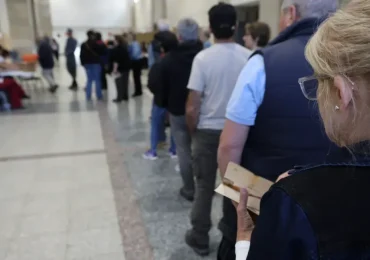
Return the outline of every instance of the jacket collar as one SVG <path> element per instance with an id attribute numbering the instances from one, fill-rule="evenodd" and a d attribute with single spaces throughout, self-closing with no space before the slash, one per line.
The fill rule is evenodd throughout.
<path id="1" fill-rule="evenodd" d="M 314 34 L 320 25 L 327 17 L 323 17 L 325 18 L 306 18 L 298 21 L 293 24 L 281 32 L 269 45 L 272 45 L 280 43 L 285 41 L 291 38 L 294 38 L 300 36 L 310 36 Z"/>

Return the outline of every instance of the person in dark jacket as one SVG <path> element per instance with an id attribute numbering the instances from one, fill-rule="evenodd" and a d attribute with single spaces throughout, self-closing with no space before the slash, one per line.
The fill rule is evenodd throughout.
<path id="1" fill-rule="evenodd" d="M 177 28 L 177 32 L 180 44 L 161 60 L 161 80 L 158 86 L 159 105 L 167 110 L 170 114 L 170 118 L 171 132 L 174 138 L 177 149 L 181 176 L 183 181 L 183 186 L 180 190 L 180 195 L 186 199 L 192 201 L 194 196 L 194 178 L 192 169 L 191 150 L 191 140 L 190 135 L 186 126 L 185 117 L 185 106 L 188 94 L 187 87 L 191 71 L 193 61 L 195 57 L 203 48 L 198 32 L 199 28 L 198 24 L 192 19 L 188 18 L 179 21 Z"/>
<path id="2" fill-rule="evenodd" d="M 96 32 L 96 38 L 97 42 L 100 46 L 102 50 L 101 59 L 101 74 L 102 90 L 107 90 L 108 84 L 107 86 L 107 81 L 106 74 L 108 70 L 109 56 L 108 48 L 103 40 L 102 36 L 100 32 Z"/>
<path id="3" fill-rule="evenodd" d="M 129 54 L 128 45 L 126 41 L 124 40 L 123 36 L 119 35 L 115 36 L 116 46 L 112 49 L 111 60 L 110 62 L 113 70 L 113 75 L 116 77 L 115 80 L 117 91 L 117 97 L 112 102 L 118 103 L 128 100 L 128 86 L 129 82 L 130 62 L 130 58 Z"/>
<path id="4" fill-rule="evenodd" d="M 238 208 L 238 244 L 249 250 L 243 250 L 244 257 L 238 252 L 239 259 L 258 260 L 263 259 L 278 260 L 325 259 L 337 260 L 348 259 L 353 260 L 370 259 L 370 207 L 368 200 L 370 193 L 367 185 L 370 181 L 369 134 L 369 80 L 370 66 L 368 61 L 370 49 L 369 41 L 370 19 L 370 2 L 363 0 L 353 0 L 344 9 L 330 17 L 321 25 L 306 47 L 305 55 L 315 73 L 298 79 L 304 97 L 311 101 L 317 101 L 321 117 L 328 137 L 339 146 L 349 148 L 352 153 L 349 160 L 345 158 L 333 164 L 320 164 L 291 171 L 283 176 L 262 198 L 260 215 L 255 228 L 246 219 L 247 212 L 245 206 L 248 200 L 247 190 L 241 191 L 241 202 Z M 356 24 L 352 23 L 355 16 Z"/>
<path id="5" fill-rule="evenodd" d="M 284 0 L 282 6 L 282 12 L 280 24 L 282 32 L 266 48 L 256 51 L 249 60 L 240 75 L 226 110 L 226 122 L 221 136 L 218 154 L 218 163 L 221 175 L 225 174 L 229 161 L 237 163 L 257 175 L 275 182 L 280 173 L 293 169 L 297 165 L 303 165 L 339 159 L 342 155 L 340 149 L 328 140 L 324 133 L 315 104 L 305 99 L 300 90 L 298 82 L 298 78 L 314 73 L 304 57 L 304 49 L 309 39 L 314 33 L 322 18 L 337 9 L 337 0 L 319 0 L 309 2 L 305 0 Z M 235 259 L 235 242 L 237 231 L 236 212 L 234 207 L 229 199 L 224 199 L 223 210 L 223 216 L 219 224 L 219 228 L 223 234 L 223 238 L 219 247 L 218 259 Z M 262 257 L 253 259 L 271 259 Z"/>
<path id="6" fill-rule="evenodd" d="M 95 82 L 95 87 L 97 99 L 102 100 L 103 98 L 101 86 L 101 57 L 104 53 L 103 47 L 97 41 L 95 32 L 90 29 L 87 33 L 88 39 L 81 46 L 81 51 L 80 56 L 81 64 L 84 66 L 87 76 L 86 94 L 87 100 L 91 100 L 91 96 L 92 86 L 93 82 Z"/>
<path id="7" fill-rule="evenodd" d="M 65 48 L 66 64 L 67 69 L 69 73 L 72 78 L 72 83 L 70 87 L 68 88 L 71 90 L 76 90 L 78 89 L 78 85 L 76 80 L 77 74 L 77 69 L 75 53 L 78 43 L 76 39 L 74 38 L 73 34 L 73 30 L 69 28 L 68 30 L 67 28 L 67 40 Z"/>
<path id="8" fill-rule="evenodd" d="M 54 74 L 53 75 L 54 61 L 54 55 L 53 50 L 51 46 L 51 42 L 50 38 L 45 36 L 46 37 L 44 37 L 38 41 L 38 50 L 39 62 L 42 69 L 42 73 L 45 79 L 48 83 L 50 88 L 49 87 L 50 92 L 54 93 L 57 90 L 58 86 L 55 81 Z"/>
<path id="9" fill-rule="evenodd" d="M 167 53 L 172 49 L 176 47 L 178 43 L 178 40 L 175 34 L 170 31 L 170 26 L 164 21 L 160 20 L 156 25 L 155 23 L 155 31 L 157 31 L 154 36 L 153 40 L 149 46 L 148 51 L 148 62 L 149 68 L 156 62 L 157 62 L 163 57 L 163 53 Z"/>
<path id="10" fill-rule="evenodd" d="M 129 37 L 129 42 L 130 40 L 129 49 L 130 56 L 131 60 L 131 63 L 133 74 L 134 83 L 135 87 L 135 91 L 133 95 L 133 97 L 137 97 L 142 95 L 142 84 L 141 80 L 142 70 L 142 61 L 141 63 L 142 56 L 142 52 L 140 43 L 137 40 L 136 34 L 130 32 Z"/>
<path id="11" fill-rule="evenodd" d="M 155 160 L 158 158 L 157 153 L 157 147 L 160 143 L 166 141 L 165 128 L 165 120 L 167 112 L 165 108 L 161 105 L 156 105 L 159 104 L 155 94 L 154 96 L 151 117 L 151 126 L 150 145 L 150 149 L 143 154 L 143 158 L 150 160 Z M 150 70 L 153 65 L 160 62 L 163 57 L 172 50 L 177 47 L 178 41 L 176 36 L 173 32 L 167 31 L 169 27 L 164 25 L 164 23 L 159 23 L 158 29 L 161 30 L 155 34 L 154 39 L 150 45 L 148 50 L 149 56 L 149 66 Z M 176 152 L 174 148 L 173 142 L 171 137 L 172 148 L 169 152 L 170 157 L 176 158 Z M 155 75 L 154 71 L 151 75 Z"/>

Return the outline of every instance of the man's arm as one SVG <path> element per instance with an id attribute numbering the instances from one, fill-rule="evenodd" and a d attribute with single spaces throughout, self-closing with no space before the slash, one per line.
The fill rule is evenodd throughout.
<path id="1" fill-rule="evenodd" d="M 190 133 L 194 133 L 197 127 L 198 121 L 199 121 L 199 117 L 201 102 L 201 97 L 202 93 L 198 91 L 194 90 L 190 90 L 186 106 L 186 122 Z"/>
<path id="2" fill-rule="evenodd" d="M 193 61 L 191 73 L 189 80 L 188 85 L 189 92 L 186 107 L 186 120 L 189 131 L 192 133 L 196 130 L 198 124 L 200 111 L 201 101 L 203 92 L 205 88 L 205 81 L 203 71 L 201 64 L 201 54 L 198 54 Z"/>
<path id="3" fill-rule="evenodd" d="M 218 162 L 221 175 L 223 177 L 226 171 L 229 162 L 234 162 L 240 164 L 244 146 L 247 140 L 250 129 L 250 127 L 254 125 L 257 114 L 257 111 L 263 100 L 265 89 L 266 77 L 263 57 L 260 55 L 254 55 L 248 62 L 240 74 L 232 95 L 227 107 L 226 120 L 224 128 L 221 135 L 218 153 Z"/>
<path id="4" fill-rule="evenodd" d="M 226 171 L 229 162 L 233 162 L 239 164 L 240 164 L 241 158 L 245 143 L 247 139 L 250 128 L 251 127 L 239 124 L 227 119 L 222 133 L 220 138 L 220 142 L 218 150 L 218 163 L 222 178 Z"/>

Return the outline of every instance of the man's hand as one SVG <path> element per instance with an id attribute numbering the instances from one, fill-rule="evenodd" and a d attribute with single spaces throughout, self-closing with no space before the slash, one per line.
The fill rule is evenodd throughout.
<path id="1" fill-rule="evenodd" d="M 237 234 L 237 242 L 240 241 L 250 241 L 251 239 L 251 235 L 254 228 L 254 224 L 252 219 L 247 209 L 248 195 L 249 195 L 247 190 L 245 189 L 241 189 L 240 192 L 240 203 L 236 205 L 235 202 L 234 205 L 236 206 L 237 214 L 237 223 L 238 227 Z"/>

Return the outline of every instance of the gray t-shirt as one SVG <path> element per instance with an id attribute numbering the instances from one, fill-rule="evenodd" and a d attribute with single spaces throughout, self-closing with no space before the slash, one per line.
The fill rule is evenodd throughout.
<path id="1" fill-rule="evenodd" d="M 202 99 L 199 118 L 198 129 L 205 129 L 222 130 L 224 126 L 226 109 L 228 102 L 236 84 L 239 75 L 251 55 L 251 51 L 235 43 L 217 43 L 211 47 L 200 52 L 195 58 L 192 66 L 192 70 L 188 85 L 188 89 L 198 91 L 202 93 Z"/>

